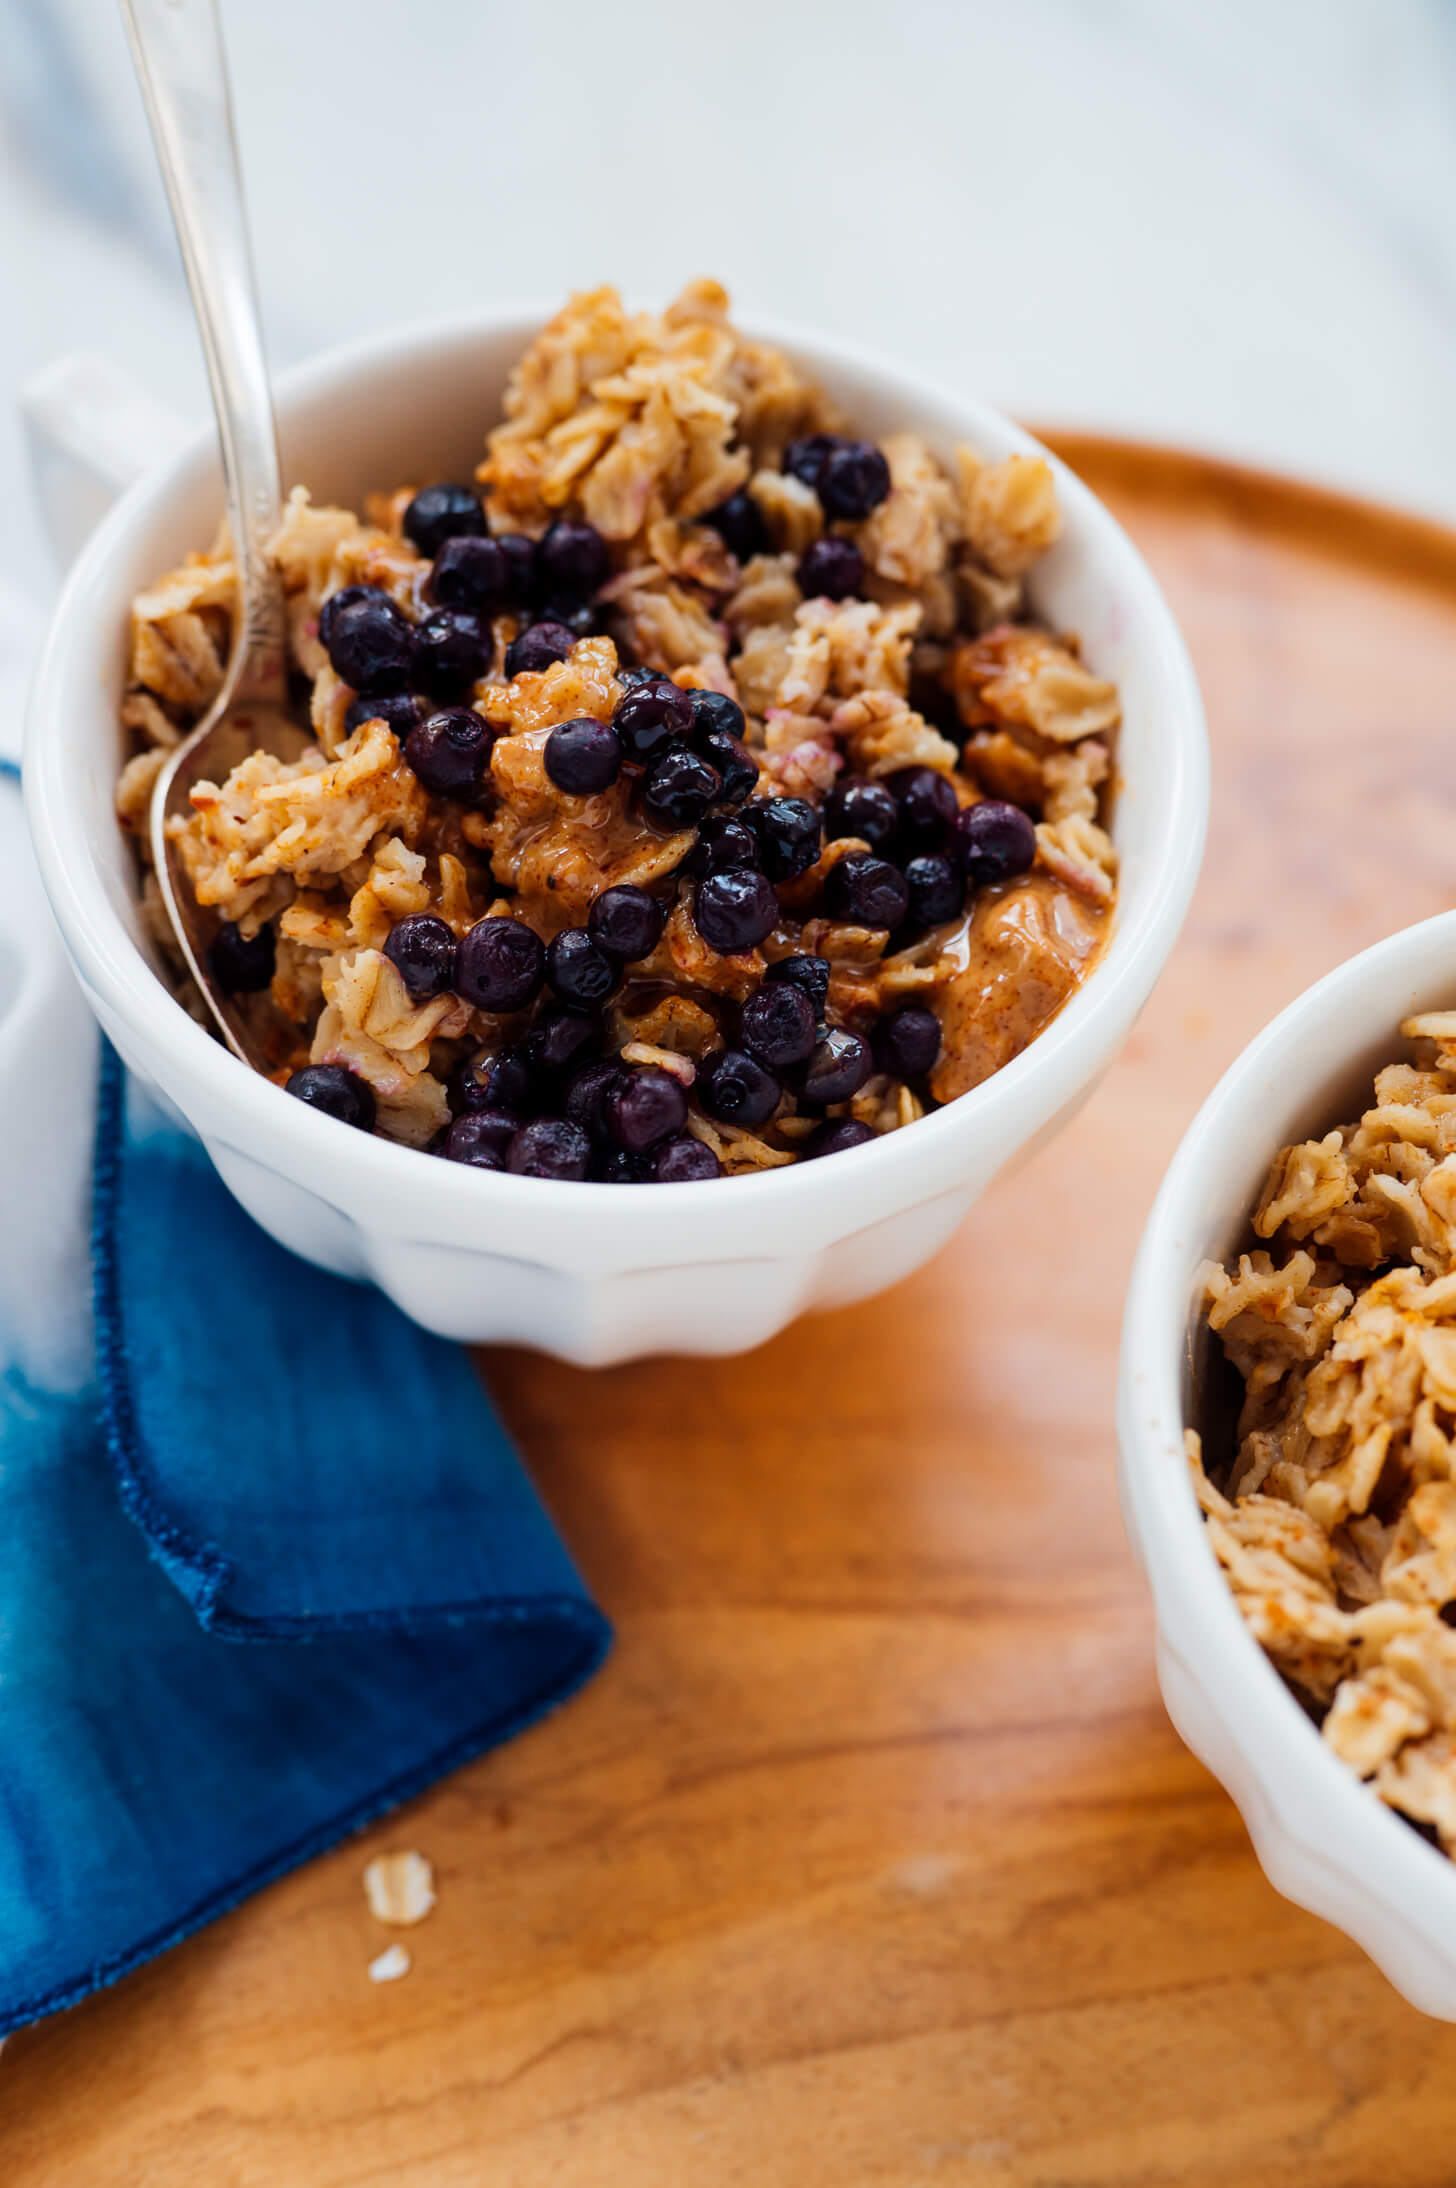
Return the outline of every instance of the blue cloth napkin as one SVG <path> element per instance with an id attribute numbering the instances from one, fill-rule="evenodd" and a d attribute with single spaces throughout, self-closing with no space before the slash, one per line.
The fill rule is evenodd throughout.
<path id="1" fill-rule="evenodd" d="M 101 1062 L 91 1211 L 94 1325 L 67 1232 L 84 1180 L 76 1152 L 57 1142 L 75 1112 L 73 1078 L 95 1058 L 95 1034 L 32 904 L 31 943 L 52 959 L 49 1002 L 17 973 L 13 892 L 8 932 L 0 915 L 0 1136 L 0 1303 L 0 2034 L 106 1984 L 469 1757 L 517 1732 L 571 1694 L 602 1662 L 610 1632 L 579 1581 L 463 1351 L 422 1334 L 377 1293 L 322 1274 L 277 1247 L 231 1200 L 198 1146 L 166 1122 L 106 1051 Z M 18 859 L 14 789 L 0 782 L 0 861 Z M 33 1084 L 18 1103 L 7 1033 L 28 1046 Z"/>

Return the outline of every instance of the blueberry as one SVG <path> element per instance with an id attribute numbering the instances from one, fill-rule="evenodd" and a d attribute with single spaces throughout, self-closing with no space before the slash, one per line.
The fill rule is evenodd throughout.
<path id="1" fill-rule="evenodd" d="M 763 516 L 750 494 L 744 489 L 740 489 L 703 515 L 701 521 L 719 534 L 728 550 L 741 562 L 769 550 L 771 542 Z"/>
<path id="2" fill-rule="evenodd" d="M 607 576 L 609 556 L 606 540 L 590 523 L 560 518 L 549 527 L 536 547 L 537 583 L 547 597 L 560 595 L 574 602 L 594 592 Z"/>
<path id="3" fill-rule="evenodd" d="M 459 537 L 484 535 L 485 517 L 477 496 L 468 485 L 447 483 L 426 487 L 416 494 L 404 512 L 403 531 L 422 556 L 434 559 L 447 541 Z"/>
<path id="4" fill-rule="evenodd" d="M 932 927 L 956 918 L 962 910 L 965 886 L 964 878 L 947 855 L 937 852 L 926 852 L 911 858 L 903 870 L 909 896 L 908 919 L 917 926 Z"/>
<path id="5" fill-rule="evenodd" d="M 654 1172 L 653 1157 L 633 1155 L 622 1149 L 613 1148 L 595 1158 L 588 1174 L 594 1181 L 614 1184 L 651 1182 Z"/>
<path id="6" fill-rule="evenodd" d="M 756 837 L 740 818 L 710 815 L 700 825 L 697 841 L 684 862 L 685 869 L 696 877 L 736 868 L 757 868 L 759 861 L 759 845 Z"/>
<path id="7" fill-rule="evenodd" d="M 820 815 L 806 800 L 788 797 L 777 797 L 748 804 L 739 816 L 759 842 L 761 866 L 772 882 L 787 882 L 807 871 L 817 861 L 822 847 Z"/>
<path id="8" fill-rule="evenodd" d="M 572 634 L 573 641 L 601 634 L 602 622 L 596 607 L 586 603 L 576 604 L 551 602 L 539 620 L 565 628 Z"/>
<path id="9" fill-rule="evenodd" d="M 687 1116 L 687 1098 L 681 1083 L 666 1071 L 652 1066 L 623 1073 L 605 1092 L 602 1106 L 607 1131 L 614 1142 L 629 1153 L 641 1154 L 682 1132 Z"/>
<path id="10" fill-rule="evenodd" d="M 864 562 L 859 550 L 851 541 L 829 534 L 811 543 L 800 558 L 797 570 L 798 583 L 806 598 L 825 598 L 831 601 L 838 601 L 860 593 L 864 580 Z"/>
<path id="11" fill-rule="evenodd" d="M 695 748 L 702 749 L 699 739 L 709 733 L 725 733 L 741 740 L 746 732 L 746 716 L 738 702 L 725 694 L 704 688 L 692 688 L 687 694 L 692 716 L 691 733 Z"/>
<path id="12" fill-rule="evenodd" d="M 865 518 L 888 496 L 891 486 L 889 466 L 883 454 L 872 442 L 848 440 L 827 451 L 820 465 L 814 487 L 827 518 L 857 521 Z"/>
<path id="13" fill-rule="evenodd" d="M 613 1061 L 604 1059 L 590 1062 L 577 1071 L 570 1081 L 563 1105 L 567 1118 L 587 1130 L 594 1140 L 605 1140 L 607 1130 L 603 1107 L 604 1097 L 617 1078 L 621 1067 Z"/>
<path id="14" fill-rule="evenodd" d="M 654 1181 L 659 1183 L 692 1182 L 720 1177 L 722 1173 L 720 1161 L 705 1144 L 688 1135 L 668 1141 L 658 1149 L 653 1160 L 652 1173 Z"/>
<path id="15" fill-rule="evenodd" d="M 556 621 L 545 620 L 534 623 L 519 634 L 507 649 L 504 662 L 506 675 L 512 678 L 524 672 L 538 673 L 568 658 L 576 641 L 572 631 Z"/>
<path id="16" fill-rule="evenodd" d="M 809 996 L 798 986 L 785 981 L 761 984 L 741 1007 L 739 1037 L 740 1047 L 771 1071 L 779 1072 L 809 1059 L 816 1046 L 816 1010 Z"/>
<path id="17" fill-rule="evenodd" d="M 616 706 L 612 719 L 627 759 L 644 764 L 659 756 L 672 741 L 689 736 L 694 726 L 693 705 L 688 693 L 667 676 L 649 674 L 634 681 Z"/>
<path id="18" fill-rule="evenodd" d="M 854 1118 L 825 1119 L 801 1144 L 801 1159 L 812 1159 L 841 1152 L 865 1144 L 876 1136 L 869 1126 L 855 1119 Z"/>
<path id="19" fill-rule="evenodd" d="M 895 798 L 883 783 L 850 777 L 839 782 L 830 793 L 824 808 L 826 834 L 832 839 L 855 837 L 867 842 L 873 850 L 881 850 L 892 842 L 899 824 L 899 808 Z"/>
<path id="20" fill-rule="evenodd" d="M 886 785 L 897 801 L 901 840 L 906 849 L 941 849 L 947 842 L 959 808 L 954 788 L 947 774 L 927 766 L 919 765 L 899 769 L 887 778 Z"/>
<path id="21" fill-rule="evenodd" d="M 817 1020 L 822 1020 L 827 1004 L 831 969 L 828 959 L 812 954 L 794 954 L 778 960 L 766 968 L 765 979 L 770 982 L 790 984 L 800 989 L 808 996 Z"/>
<path id="22" fill-rule="evenodd" d="M 393 926 L 384 945 L 384 954 L 396 967 L 410 996 L 420 1002 L 445 992 L 453 986 L 457 946 L 453 931 L 442 919 L 426 913 L 408 915 Z"/>
<path id="23" fill-rule="evenodd" d="M 534 596 L 536 583 L 536 543 L 527 535 L 520 533 L 504 533 L 496 536 L 496 543 L 505 557 L 509 573 L 509 597 L 516 606 L 523 607 L 529 604 Z"/>
<path id="24" fill-rule="evenodd" d="M 356 691 L 370 696 L 401 692 L 413 681 L 419 633 L 389 595 L 375 587 L 349 588 L 350 598 L 325 604 L 329 612 L 320 618 L 320 634 L 336 675 Z"/>
<path id="25" fill-rule="evenodd" d="M 599 1045 L 602 1037 L 601 1028 L 596 1018 L 577 1009 L 568 1008 L 541 1012 L 521 1045 L 535 1078 L 556 1079 L 574 1063 L 580 1065 L 591 1050 Z"/>
<path id="26" fill-rule="evenodd" d="M 379 592 L 380 588 L 356 584 L 338 589 L 324 600 L 320 608 L 317 621 L 317 631 L 320 642 L 328 651 L 335 622 L 346 610 L 358 602 L 373 599 Z"/>
<path id="27" fill-rule="evenodd" d="M 468 1002 L 485 1011 L 501 1014 L 520 1010 L 538 994 L 545 976 L 545 951 L 539 938 L 525 922 L 503 915 L 485 917 L 470 928 L 458 945 L 455 990 Z"/>
<path id="28" fill-rule="evenodd" d="M 616 732 L 610 725 L 586 716 L 555 726 L 547 737 L 543 751 L 543 762 L 547 776 L 556 787 L 569 795 L 588 796 L 604 791 L 617 781 L 622 765 L 622 748 Z"/>
<path id="29" fill-rule="evenodd" d="M 751 795 L 759 780 L 758 764 L 746 747 L 733 735 L 718 731 L 698 731 L 694 747 L 719 775 L 721 785 L 716 802 L 720 805 L 737 806 Z"/>
<path id="30" fill-rule="evenodd" d="M 779 918 L 779 907 L 772 885 L 763 874 L 742 868 L 708 875 L 697 884 L 694 899 L 694 919 L 699 933 L 711 949 L 727 955 L 752 950 L 771 933 Z"/>
<path id="31" fill-rule="evenodd" d="M 521 1128 L 509 1142 L 505 1166 L 515 1175 L 562 1180 L 580 1180 L 586 1176 L 591 1154 L 591 1142 L 582 1128 L 566 1119 L 553 1117 L 539 1119 Z"/>
<path id="32" fill-rule="evenodd" d="M 351 734 L 366 721 L 381 718 L 401 742 L 424 717 L 425 705 L 418 697 L 404 694 L 391 694 L 370 698 L 358 697 L 350 703 L 344 718 L 345 731 Z"/>
<path id="33" fill-rule="evenodd" d="M 800 437 L 790 441 L 784 449 L 781 466 L 784 471 L 817 492 L 819 480 L 825 460 L 841 444 L 839 436 L 820 433 Z"/>
<path id="34" fill-rule="evenodd" d="M 700 1068 L 695 1090 L 706 1113 L 719 1121 L 754 1130 L 771 1119 L 783 1095 L 778 1080 L 745 1052 L 727 1048 L 709 1057 Z"/>
<path id="35" fill-rule="evenodd" d="M 294 1072 L 286 1082 L 285 1090 L 312 1108 L 364 1131 L 372 1131 L 376 1113 L 375 1094 L 368 1083 L 346 1067 L 336 1064 L 307 1065 Z"/>
<path id="36" fill-rule="evenodd" d="M 494 538 L 460 535 L 445 542 L 435 560 L 428 586 L 429 598 L 442 607 L 488 612 L 504 606 L 512 590 L 512 570 L 501 544 Z"/>
<path id="37" fill-rule="evenodd" d="M 424 788 L 437 795 L 469 801 L 477 797 L 484 785 L 496 731 L 470 707 L 456 706 L 435 711 L 409 731 L 404 744 L 404 759 Z"/>
<path id="38" fill-rule="evenodd" d="M 271 924 L 262 924 L 252 937 L 245 937 L 236 923 L 227 921 L 219 929 L 207 953 L 210 971 L 215 984 L 227 994 L 259 993 L 268 988 L 273 978 L 276 961 L 276 938 Z"/>
<path id="39" fill-rule="evenodd" d="M 895 1078 L 910 1079 L 921 1077 L 930 1070 L 940 1053 L 942 1034 L 939 1020 L 932 1011 L 921 1005 L 909 1005 L 883 1017 L 874 1029 L 872 1045 L 877 1067 Z"/>
<path id="40" fill-rule="evenodd" d="M 872 1058 L 868 1044 L 858 1036 L 844 1029 L 831 1028 L 818 1044 L 798 1082 L 801 1099 L 807 1104 L 826 1107 L 849 1100 L 864 1084 L 872 1070 Z"/>
<path id="41" fill-rule="evenodd" d="M 461 609 L 436 609 L 417 626 L 415 680 L 421 689 L 444 702 L 462 696 L 486 671 L 492 650 L 490 636 L 477 615 Z"/>
<path id="42" fill-rule="evenodd" d="M 645 815 L 657 827 L 668 832 L 694 827 L 721 793 L 722 780 L 717 770 L 683 745 L 670 746 L 653 764 L 644 784 L 642 802 Z"/>
<path id="43" fill-rule="evenodd" d="M 521 1126 L 521 1119 L 507 1110 L 482 1110 L 462 1115 L 453 1122 L 446 1133 L 442 1151 L 446 1159 L 492 1170 L 504 1170 L 506 1149 Z"/>
<path id="44" fill-rule="evenodd" d="M 653 680 L 660 672 L 640 664 L 618 667 L 617 679 L 623 690 L 636 688 L 646 682 Z"/>
<path id="45" fill-rule="evenodd" d="M 588 910 L 587 933 L 602 951 L 620 963 L 633 962 L 650 956 L 661 937 L 666 917 L 663 907 L 645 891 L 631 884 L 620 884 L 600 892 Z"/>
<path id="46" fill-rule="evenodd" d="M 611 993 L 620 978 L 619 968 L 591 938 L 585 927 L 565 929 L 551 940 L 546 952 L 546 978 L 556 995 L 567 1003 L 590 1006 L 603 1002 Z"/>
<path id="47" fill-rule="evenodd" d="M 518 1047 L 497 1052 L 483 1051 L 457 1065 L 449 1083 L 450 1104 L 454 1116 L 481 1110 L 506 1110 L 521 1113 L 528 1107 L 532 1088 L 532 1076 L 528 1060 Z"/>
<path id="48" fill-rule="evenodd" d="M 831 870 L 825 883 L 825 900 L 832 917 L 867 928 L 898 928 L 909 906 L 909 891 L 904 876 L 897 867 L 871 853 L 852 853 L 841 859 Z"/>
<path id="49" fill-rule="evenodd" d="M 1013 804 L 987 799 L 960 811 L 954 827 L 954 849 L 972 887 L 979 888 L 1014 877 L 1030 869 L 1036 853 L 1035 827 L 1026 813 Z"/>

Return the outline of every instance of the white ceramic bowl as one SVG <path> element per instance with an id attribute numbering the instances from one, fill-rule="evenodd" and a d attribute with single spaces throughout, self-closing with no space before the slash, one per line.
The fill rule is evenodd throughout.
<path id="1" fill-rule="evenodd" d="M 991 1081 L 913 1127 L 832 1159 L 727 1182 L 627 1188 L 539 1181 L 433 1163 L 384 1139 L 346 1133 L 239 1065 L 180 1010 L 155 978 L 136 912 L 132 859 L 111 815 L 128 604 L 135 590 L 213 534 L 221 503 L 213 436 L 206 431 L 126 494 L 87 543 L 62 594 L 32 691 L 24 766 L 26 796 L 44 882 L 91 1005 L 125 1060 L 202 1139 L 225 1182 L 264 1228 L 318 1265 L 376 1282 L 419 1322 L 451 1338 L 526 1343 L 586 1364 L 658 1352 L 725 1353 L 759 1344 L 801 1311 L 857 1299 L 892 1283 L 936 1251 L 1007 1158 L 1056 1126 L 1088 1092 L 1127 1035 L 1175 940 L 1200 864 L 1208 802 L 1206 743 L 1199 695 L 1181 638 L 1152 577 L 1115 522 L 1075 477 L 1056 466 L 1066 529 L 1036 574 L 1035 603 L 1055 624 L 1079 631 L 1092 665 L 1120 683 L 1124 709 L 1115 833 L 1122 858 L 1121 898 L 1113 935 L 1095 973 L 1039 1041 Z M 340 350 L 281 378 L 277 393 L 285 477 L 306 480 L 317 499 L 356 505 L 369 485 L 470 473 L 510 369 L 544 312 L 402 329 Z M 991 459 L 1037 445 L 995 412 L 836 345 L 765 327 L 813 371 L 871 434 L 911 424 L 945 450 L 967 438 Z"/>
<path id="2" fill-rule="evenodd" d="M 1343 965 L 1295 1001 L 1243 1052 L 1203 1106 L 1168 1169 L 1143 1237 L 1126 1304 L 1119 1397 L 1122 1497 L 1127 1528 L 1150 1581 L 1155 1602 L 1159 1681 L 1174 1726 L 1239 1805 L 1262 1866 L 1276 1889 L 1354 1937 L 1412 2003 L 1433 2015 L 1456 2020 L 1456 1867 L 1390 1811 L 1328 1748 L 1247 1629 L 1207 1542 L 1183 1454 L 1184 1425 L 1199 1427 L 1208 1343 L 1195 1293 L 1195 1271 L 1205 1258 L 1224 1260 L 1247 1243 L 1251 1213 L 1273 1156 L 1282 1145 L 1324 1131 L 1368 1108 L 1375 1070 L 1402 1052 L 1398 1024 L 1416 1011 L 1456 1006 L 1456 912 L 1400 932 Z"/>

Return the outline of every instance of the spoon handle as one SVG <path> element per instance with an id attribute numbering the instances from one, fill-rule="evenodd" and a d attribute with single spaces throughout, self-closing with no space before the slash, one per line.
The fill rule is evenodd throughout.
<path id="1" fill-rule="evenodd" d="M 281 699 L 285 686 L 285 632 L 281 587 L 264 551 L 282 518 L 279 458 L 251 264 L 218 0 L 121 0 L 129 41 L 165 183 L 202 339 L 218 424 L 229 522 L 241 581 L 242 599 L 223 698 Z"/>

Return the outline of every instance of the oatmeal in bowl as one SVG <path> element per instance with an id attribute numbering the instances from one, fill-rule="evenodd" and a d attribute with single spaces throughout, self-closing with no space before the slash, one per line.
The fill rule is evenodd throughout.
<path id="1" fill-rule="evenodd" d="M 661 314 L 629 314 L 610 288 L 575 297 L 519 355 L 473 476 L 386 485 L 355 511 L 294 494 L 271 552 L 287 594 L 291 672 L 315 742 L 297 763 L 255 752 L 171 824 L 186 886 L 217 922 L 209 962 L 281 1086 L 324 1114 L 465 1166 L 561 1180 L 679 1183 L 787 1168 L 893 1134 L 979 1086 L 1036 1040 L 1098 963 L 1117 905 L 1118 863 L 1107 824 L 1121 710 L 1118 686 L 1082 661 L 1078 638 L 1035 615 L 1026 588 L 1062 525 L 1055 477 L 1039 455 L 934 449 L 912 422 L 872 438 L 782 350 L 734 330 L 722 290 L 701 281 Z M 226 541 L 152 581 L 134 600 L 119 811 L 144 857 L 149 793 L 167 753 L 216 695 L 227 659 L 236 574 Z M 164 954 L 169 940 L 150 876 L 143 896 Z"/>

